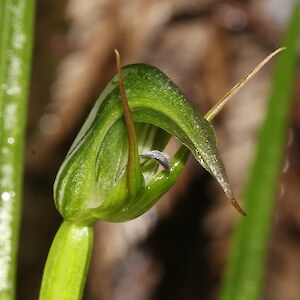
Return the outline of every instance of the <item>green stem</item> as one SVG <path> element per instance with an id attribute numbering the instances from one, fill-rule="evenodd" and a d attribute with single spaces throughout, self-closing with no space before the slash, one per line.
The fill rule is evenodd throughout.
<path id="1" fill-rule="evenodd" d="M 21 201 L 23 162 L 23 155 L 26 107 L 31 62 L 31 54 L 33 31 L 34 5 L 34 0 L 1 0 L 0 9 L 0 123 L 0 232 L 0 299 L 14 299 L 15 295 L 15 284 L 16 262 L 19 232 Z"/>
<path id="2" fill-rule="evenodd" d="M 81 299 L 84 287 L 92 250 L 93 238 L 93 231 L 92 226 L 77 225 L 77 224 L 66 221 L 64 221 L 56 234 L 49 252 L 43 276 L 40 294 L 40 300 L 58 300 L 74 300 Z"/>

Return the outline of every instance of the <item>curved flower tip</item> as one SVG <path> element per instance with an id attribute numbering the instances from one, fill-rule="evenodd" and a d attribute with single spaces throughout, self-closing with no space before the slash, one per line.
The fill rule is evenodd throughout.
<path id="1" fill-rule="evenodd" d="M 222 174 L 218 174 L 215 177 L 219 183 L 223 190 L 225 194 L 227 199 L 229 200 L 231 204 L 241 215 L 246 216 L 248 216 L 247 215 L 243 209 L 241 207 L 237 201 L 234 195 L 226 175 L 225 170 L 224 168 L 221 173 Z M 220 181 L 220 175 L 222 176 Z"/>
<path id="2" fill-rule="evenodd" d="M 233 195 L 230 199 L 231 204 L 234 206 L 234 207 L 241 215 L 246 216 L 248 215 L 245 213 L 245 212 L 240 206 L 236 200 L 234 196 Z"/>

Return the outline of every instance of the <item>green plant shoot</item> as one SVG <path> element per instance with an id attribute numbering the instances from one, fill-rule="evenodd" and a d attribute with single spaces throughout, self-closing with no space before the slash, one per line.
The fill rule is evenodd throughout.
<path id="1" fill-rule="evenodd" d="M 82 292 L 92 247 L 92 224 L 98 220 L 117 222 L 131 220 L 141 215 L 154 205 L 157 201 L 177 180 L 191 152 L 199 163 L 217 180 L 229 200 L 240 214 L 245 215 L 235 199 L 229 184 L 222 161 L 217 149 L 215 133 L 209 121 L 214 117 L 221 108 L 241 87 L 251 77 L 273 56 L 283 49 L 279 49 L 272 54 L 237 85 L 204 117 L 197 111 L 173 82 L 159 70 L 151 66 L 143 64 L 128 65 L 121 70 L 120 55 L 116 52 L 118 74 L 114 76 L 102 93 L 71 147 L 58 173 L 54 187 L 54 200 L 57 208 L 65 220 L 54 240 L 46 263 L 40 295 L 40 299 L 80 299 Z M 171 136 L 175 137 L 183 144 L 171 160 L 163 151 Z M 159 163 L 165 168 L 158 172 Z"/>

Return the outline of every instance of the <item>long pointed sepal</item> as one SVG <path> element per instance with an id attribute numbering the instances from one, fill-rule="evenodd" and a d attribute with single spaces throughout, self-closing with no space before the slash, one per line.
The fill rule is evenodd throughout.
<path id="1" fill-rule="evenodd" d="M 205 116 L 206 120 L 211 121 L 222 109 L 228 102 L 231 99 L 237 94 L 240 90 L 257 72 L 268 62 L 276 55 L 280 52 L 286 49 L 285 47 L 281 47 L 273 52 L 269 55 L 262 61 L 248 74 L 233 87 L 229 92 L 225 94 L 223 98 L 222 98 L 209 110 Z"/>
<path id="2" fill-rule="evenodd" d="M 119 52 L 115 49 L 116 60 L 117 64 L 118 80 L 121 98 L 122 102 L 122 106 L 124 114 L 124 118 L 127 131 L 128 139 L 128 160 L 126 170 L 127 181 L 127 185 L 129 196 L 135 196 L 140 190 L 143 186 L 144 182 L 141 170 L 138 149 L 138 145 L 135 127 L 131 114 L 125 89 L 122 74 L 120 56 Z"/>

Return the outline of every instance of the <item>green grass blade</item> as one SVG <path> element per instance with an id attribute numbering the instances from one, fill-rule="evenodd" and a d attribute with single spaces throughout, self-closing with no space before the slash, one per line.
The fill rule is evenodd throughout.
<path id="1" fill-rule="evenodd" d="M 283 43 L 288 49 L 280 55 L 275 67 L 270 96 L 266 116 L 259 136 L 256 155 L 245 190 L 244 197 L 244 206 L 248 216 L 247 218 L 241 218 L 238 224 L 234 235 L 233 242 L 227 269 L 221 292 L 220 299 L 225 300 L 256 300 L 261 299 L 261 292 L 264 274 L 266 256 L 268 244 L 268 238 L 273 218 L 273 214 L 276 197 L 284 147 L 286 136 L 293 89 L 293 81 L 296 65 L 296 44 L 300 29 L 300 10 L 298 5 L 295 9 Z"/>
<path id="2" fill-rule="evenodd" d="M 20 216 L 20 206 L 22 185 L 24 133 L 28 88 L 32 42 L 32 32 L 34 12 L 34 0 L 2 0 L 0 6 L 0 98 L 0 163 L 0 299 L 14 299 L 15 295 L 15 285 L 16 259 L 18 244 Z"/>

